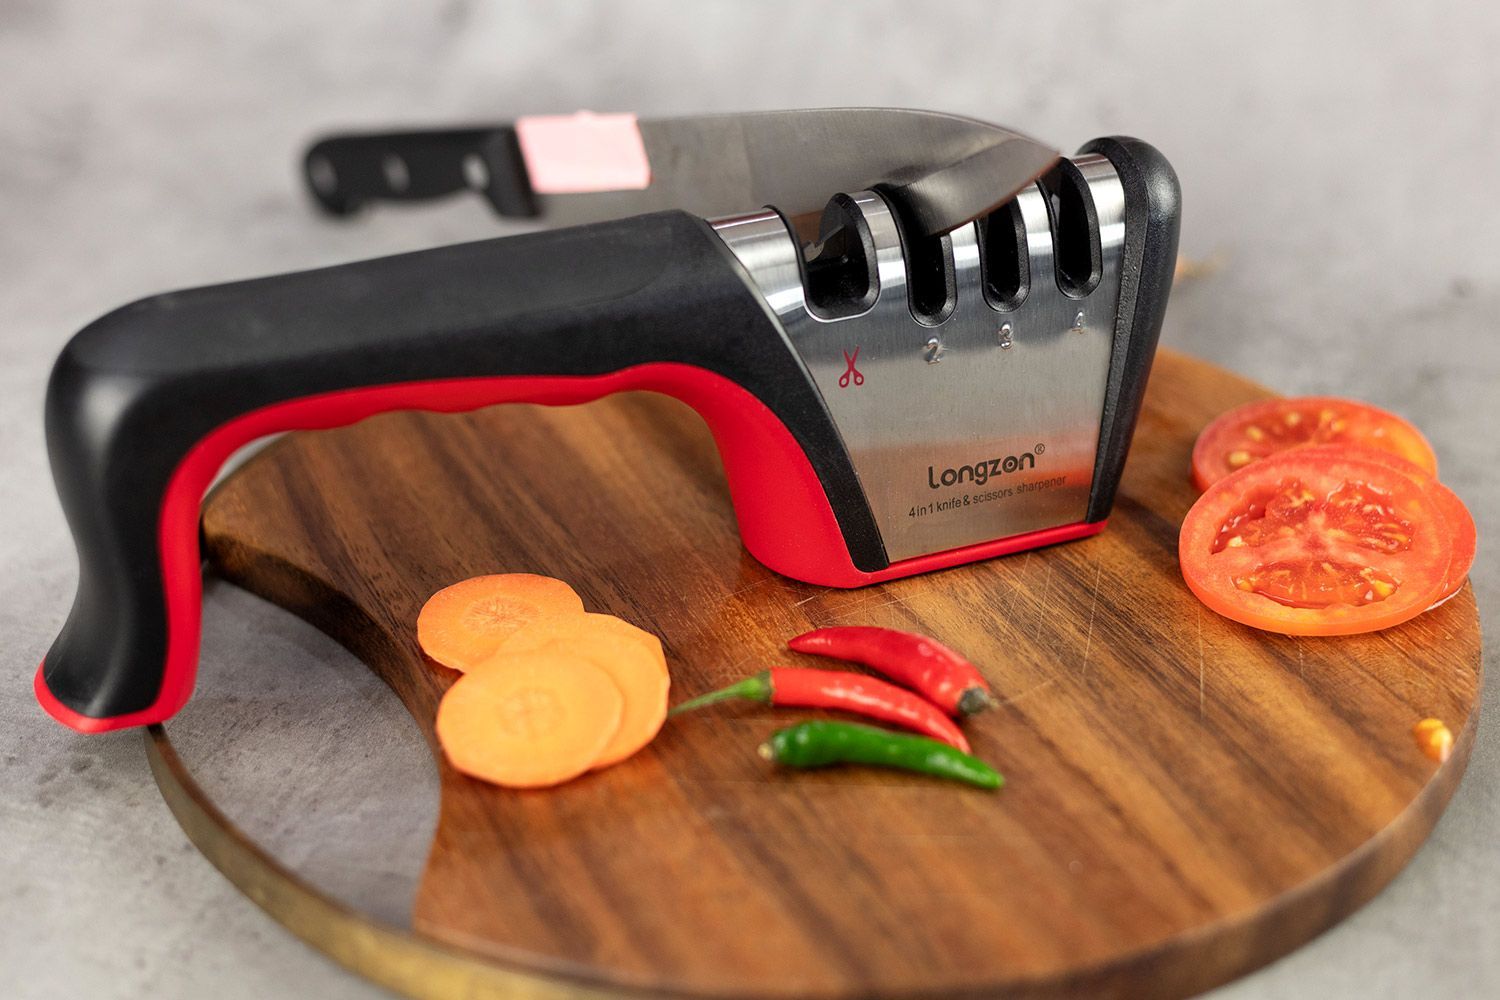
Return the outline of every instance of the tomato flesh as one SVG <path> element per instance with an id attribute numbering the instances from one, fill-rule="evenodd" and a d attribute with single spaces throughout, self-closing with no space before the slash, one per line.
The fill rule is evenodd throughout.
<path id="1" fill-rule="evenodd" d="M 1410 547 L 1413 525 L 1403 519 L 1387 495 L 1365 483 L 1345 482 L 1324 498 L 1299 479 L 1289 478 L 1272 486 L 1258 485 L 1249 491 L 1243 503 L 1226 518 L 1214 542 L 1213 552 L 1238 546 L 1260 547 L 1288 537 L 1301 536 L 1305 545 L 1319 551 L 1326 543 L 1358 545 L 1378 551 L 1395 552 Z"/>
<path id="2" fill-rule="evenodd" d="M 1359 457 L 1386 465 L 1401 472 L 1424 487 L 1437 506 L 1446 524 L 1453 551 L 1442 594 L 1433 606 L 1437 606 L 1453 596 L 1463 587 L 1477 552 L 1477 527 L 1471 514 L 1464 503 L 1450 488 L 1439 482 L 1420 467 L 1389 452 L 1367 449 L 1360 452 Z M 1347 448 L 1340 446 L 1320 446 L 1302 450 L 1306 457 L 1320 456 L 1332 460 L 1347 455 Z"/>
<path id="3" fill-rule="evenodd" d="M 1393 594 L 1400 584 L 1395 578 L 1372 567 L 1345 562 L 1284 560 L 1262 565 L 1247 573 L 1233 578 L 1236 586 L 1241 590 L 1260 594 L 1282 605 L 1301 608 L 1325 608 L 1340 604 L 1358 606 L 1384 600 Z"/>
<path id="4" fill-rule="evenodd" d="M 1202 491 L 1221 478 L 1266 457 L 1300 447 L 1340 444 L 1381 450 L 1403 458 L 1435 476 L 1438 463 L 1429 443 L 1414 426 L 1394 414 L 1357 401 L 1326 397 L 1304 397 L 1267 400 L 1238 407 L 1219 416 L 1204 429 L 1195 443 L 1193 454 L 1193 480 Z"/>
<path id="5" fill-rule="evenodd" d="M 1418 615 L 1441 596 L 1453 549 L 1442 514 L 1422 483 L 1393 467 L 1342 449 L 1337 457 L 1292 450 L 1249 466 L 1213 485 L 1189 512 L 1180 537 L 1179 554 L 1186 583 L 1205 604 L 1226 617 L 1263 629 L 1294 634 L 1339 634 L 1387 627 Z"/>

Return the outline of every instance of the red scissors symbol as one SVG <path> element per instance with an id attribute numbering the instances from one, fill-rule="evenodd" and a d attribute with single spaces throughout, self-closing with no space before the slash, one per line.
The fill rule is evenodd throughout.
<path id="1" fill-rule="evenodd" d="M 865 380 L 863 376 L 856 367 L 856 363 L 860 348 L 856 346 L 852 355 L 847 350 L 843 352 L 847 367 L 845 371 L 840 377 L 838 382 L 839 388 L 848 388 L 851 382 L 857 387 L 863 385 Z"/>

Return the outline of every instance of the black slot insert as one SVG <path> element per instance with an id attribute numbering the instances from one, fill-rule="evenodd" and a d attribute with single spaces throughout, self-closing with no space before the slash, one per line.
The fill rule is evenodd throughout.
<path id="1" fill-rule="evenodd" d="M 804 248 L 803 268 L 809 310 L 817 317 L 830 320 L 856 315 L 865 311 L 873 304 L 878 292 L 874 244 L 868 226 L 853 200 L 840 193 L 828 202 L 822 218 L 819 241 Z"/>
<path id="2" fill-rule="evenodd" d="M 950 316 L 956 303 L 956 281 L 951 242 L 948 234 L 914 237 L 902 226 L 903 247 L 907 261 L 907 272 L 911 311 L 915 319 L 925 325 L 938 325 Z"/>
<path id="3" fill-rule="evenodd" d="M 1058 284 L 1061 291 L 1072 298 L 1082 298 L 1091 293 L 1102 278 L 1102 256 L 1097 215 L 1086 179 L 1071 161 L 1063 160 L 1055 170 L 1043 179 L 1054 238 L 1054 247 Z"/>
<path id="4" fill-rule="evenodd" d="M 1029 255 L 1025 225 L 1018 201 L 1012 200 L 994 211 L 982 221 L 980 234 L 981 244 L 981 260 L 985 294 L 992 307 L 1007 310 L 1016 308 L 1025 298 L 1030 285 Z"/>
<path id="5" fill-rule="evenodd" d="M 896 221 L 905 261 L 909 309 L 914 319 L 923 326 L 939 326 L 951 316 L 957 301 L 957 285 L 951 238 L 949 234 L 926 235 L 914 224 L 900 201 L 883 188 L 877 191 L 884 198 Z"/>

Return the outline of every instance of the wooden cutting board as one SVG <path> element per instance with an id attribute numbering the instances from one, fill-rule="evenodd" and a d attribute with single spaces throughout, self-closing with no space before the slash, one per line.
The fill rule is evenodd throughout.
<path id="1" fill-rule="evenodd" d="M 393 688 L 430 737 L 437 702 L 456 674 L 423 661 L 412 632 L 417 610 L 432 591 L 473 574 L 528 570 L 569 580 L 591 609 L 617 614 L 663 637 L 677 701 L 771 664 L 799 662 L 782 644 L 805 629 L 836 623 L 878 624 L 928 632 L 966 652 L 983 667 L 1004 704 L 967 724 L 977 753 L 1008 776 L 997 795 L 876 769 L 777 774 L 754 753 L 764 736 L 803 715 L 746 705 L 674 720 L 647 750 L 623 765 L 548 792 L 509 792 L 441 767 L 441 817 L 413 912 L 414 940 L 498 969 L 532 996 L 583 991 L 771 997 L 1191 994 L 1268 962 L 1323 930 L 1371 898 L 1418 848 L 1460 780 L 1477 724 L 1481 634 L 1470 590 L 1406 626 L 1361 638 L 1298 639 L 1256 632 L 1220 618 L 1191 598 L 1176 569 L 1177 527 L 1196 496 L 1187 479 L 1194 435 L 1220 410 L 1268 393 L 1220 369 L 1165 351 L 1158 360 L 1117 508 L 1106 533 L 1094 539 L 852 592 L 808 586 L 769 573 L 740 548 L 717 452 L 693 412 L 665 398 L 631 394 L 568 410 L 513 405 L 462 416 L 391 414 L 339 431 L 289 436 L 257 456 L 213 494 L 204 521 L 209 556 L 225 577 L 303 616 L 346 645 Z M 1441 767 L 1418 752 L 1409 729 L 1423 716 L 1443 717 L 1458 736 L 1453 757 Z M 394 982 L 413 994 L 482 989 L 436 971 Z"/>

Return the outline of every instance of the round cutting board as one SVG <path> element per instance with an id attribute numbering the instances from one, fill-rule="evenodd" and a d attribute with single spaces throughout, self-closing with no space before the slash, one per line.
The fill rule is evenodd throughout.
<path id="1" fill-rule="evenodd" d="M 579 408 L 502 407 L 463 416 L 392 414 L 336 431 L 289 436 L 261 453 L 214 492 L 203 519 L 210 559 L 225 577 L 296 612 L 344 643 L 392 687 L 429 735 L 439 697 L 458 675 L 425 662 L 414 640 L 415 615 L 429 593 L 473 574 L 529 570 L 572 582 L 590 609 L 617 614 L 663 637 L 677 701 L 774 663 L 814 663 L 783 650 L 788 636 L 838 622 L 926 631 L 964 651 L 982 666 L 1003 704 L 966 724 L 977 753 L 1008 776 L 996 794 L 884 770 L 777 773 L 754 753 L 764 736 L 803 715 L 745 705 L 674 719 L 644 752 L 622 765 L 547 792 L 507 792 L 441 768 L 441 816 L 408 929 L 380 925 L 318 896 L 240 838 L 196 791 L 159 730 L 152 760 L 183 823 L 222 869 L 299 934 L 368 976 L 415 996 L 674 994 L 721 997 L 909 997 L 1191 994 L 1268 962 L 1328 927 L 1372 897 L 1417 849 L 1458 784 L 1476 731 L 1481 636 L 1471 591 L 1400 628 L 1346 639 L 1293 638 L 1252 631 L 1208 612 L 1184 588 L 1176 563 L 1177 528 L 1196 495 L 1187 478 L 1195 433 L 1224 408 L 1268 393 L 1222 370 L 1164 351 L 1158 359 L 1117 506 L 1107 531 L 1092 539 L 852 592 L 808 586 L 771 574 L 741 550 L 714 444 L 694 413 L 667 398 L 629 394 Z M 1443 717 L 1458 737 L 1451 760 L 1441 766 L 1419 753 L 1409 730 L 1423 716 Z"/>

